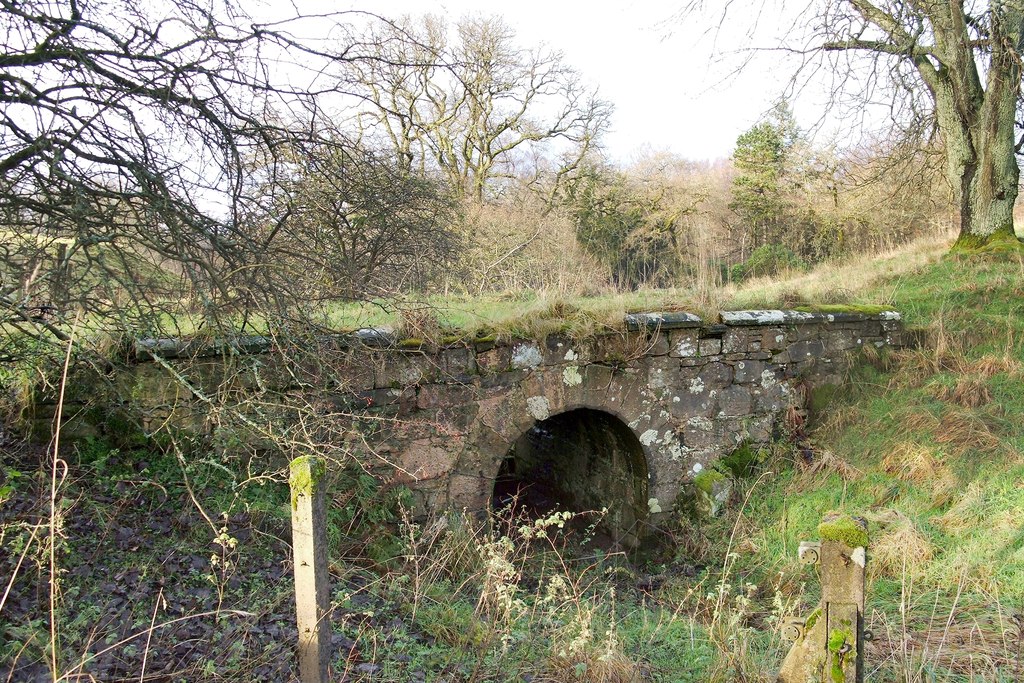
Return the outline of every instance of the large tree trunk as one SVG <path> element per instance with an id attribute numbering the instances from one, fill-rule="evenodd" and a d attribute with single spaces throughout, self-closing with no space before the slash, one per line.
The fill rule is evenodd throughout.
<path id="1" fill-rule="evenodd" d="M 852 41 L 854 45 L 892 54 L 906 55 L 913 63 L 933 98 L 938 127 L 944 142 L 947 178 L 954 191 L 960 217 L 960 233 L 954 249 L 978 249 L 997 242 L 1004 244 L 1014 242 L 1013 208 L 1018 192 L 1019 169 L 1015 151 L 1016 110 L 1021 91 L 1020 53 L 1024 34 L 1024 11 L 1012 5 L 992 3 L 985 45 L 979 48 L 976 28 L 971 28 L 961 1 L 938 2 L 916 9 L 930 23 L 935 45 L 916 45 L 918 36 L 909 32 L 899 18 L 882 10 L 868 0 L 850 0 L 865 20 L 887 32 L 892 39 L 888 43 Z"/>
<path id="2" fill-rule="evenodd" d="M 940 80 L 946 81 L 933 91 L 941 128 L 945 135 L 947 174 L 956 194 L 960 220 L 960 230 L 955 249 L 976 249 L 992 243 L 1015 240 L 1013 209 L 1018 193 L 1019 169 L 1015 153 L 1016 111 L 1021 85 L 1021 66 L 1016 48 L 1024 25 L 1024 16 L 1020 11 L 1005 11 L 993 25 L 993 47 L 987 71 L 985 89 L 981 90 L 974 64 L 952 64 L 947 73 L 939 72 Z"/>

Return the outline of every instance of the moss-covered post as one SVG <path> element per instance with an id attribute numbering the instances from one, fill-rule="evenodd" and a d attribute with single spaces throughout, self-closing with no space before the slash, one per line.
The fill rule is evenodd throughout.
<path id="1" fill-rule="evenodd" d="M 819 525 L 820 543 L 801 543 L 800 556 L 805 563 L 819 565 L 822 591 L 819 607 L 804 619 L 792 619 L 787 622 L 784 631 L 794 643 L 781 668 L 778 679 L 782 683 L 806 683 L 811 680 L 826 683 L 863 683 L 863 661 L 866 551 L 868 543 L 867 524 L 863 519 L 837 514 L 828 514 Z"/>
<path id="2" fill-rule="evenodd" d="M 326 548 L 326 517 L 324 477 L 326 469 L 323 459 L 312 456 L 301 456 L 291 461 L 289 482 L 291 487 L 292 535 L 297 621 L 299 638 L 297 655 L 301 683 L 327 683 L 331 649 L 330 595 Z"/>

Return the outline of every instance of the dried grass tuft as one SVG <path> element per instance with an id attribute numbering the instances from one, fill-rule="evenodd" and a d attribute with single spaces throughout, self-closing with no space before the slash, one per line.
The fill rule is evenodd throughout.
<path id="1" fill-rule="evenodd" d="M 933 519 L 933 523 L 947 533 L 955 535 L 961 535 L 965 533 L 974 533 L 987 526 L 986 520 L 990 518 L 993 512 L 987 493 L 980 483 L 976 481 L 970 483 L 953 505 L 943 514 Z"/>
<path id="2" fill-rule="evenodd" d="M 795 479 L 792 486 L 794 492 L 805 491 L 815 487 L 821 477 L 835 474 L 845 481 L 855 481 L 863 477 L 863 471 L 852 465 L 831 451 L 823 449 L 814 451 L 812 461 L 808 463 L 798 459 L 801 476 Z"/>
<path id="3" fill-rule="evenodd" d="M 935 505 L 940 507 L 948 503 L 959 486 L 957 478 L 943 461 L 941 455 L 925 445 L 908 441 L 897 442 L 887 453 L 882 460 L 882 467 L 885 472 L 901 480 L 930 487 Z"/>
<path id="4" fill-rule="evenodd" d="M 953 388 L 946 385 L 936 385 L 932 392 L 935 397 L 939 400 L 966 408 L 974 408 L 986 405 L 992 401 L 992 395 L 987 385 L 985 378 L 971 375 L 960 376 Z"/>
<path id="5" fill-rule="evenodd" d="M 868 566 L 872 578 L 883 576 L 897 578 L 902 576 L 919 577 L 924 575 L 928 564 L 934 556 L 934 546 L 920 531 L 912 520 L 895 510 L 887 510 L 888 515 L 873 515 L 872 521 L 884 518 L 888 518 L 883 531 L 874 535 L 871 544 L 871 561 Z"/>
<path id="6" fill-rule="evenodd" d="M 552 656 L 546 661 L 542 669 L 529 679 L 537 683 L 640 683 L 650 678 L 641 666 L 619 652 L 596 654 L 584 658 L 560 656 Z"/>
<path id="7" fill-rule="evenodd" d="M 907 441 L 903 441 L 896 444 L 887 452 L 882 461 L 884 471 L 902 480 L 919 483 L 933 479 L 945 468 L 939 459 L 931 449 L 923 445 Z"/>
<path id="8" fill-rule="evenodd" d="M 1002 373 L 1005 373 L 1013 377 L 1019 377 L 1022 373 L 1022 365 L 1020 361 L 1010 355 L 996 356 L 987 354 L 970 363 L 965 369 L 967 373 L 984 379 L 988 379 Z"/>
<path id="9" fill-rule="evenodd" d="M 955 408 L 946 411 L 939 422 L 936 432 L 936 443 L 948 445 L 952 454 L 961 456 L 969 452 L 980 452 L 989 453 L 997 451 L 1003 447 L 1002 439 L 994 432 L 993 427 L 980 415 L 968 409 Z"/>
<path id="10" fill-rule="evenodd" d="M 895 625 L 869 624 L 875 639 L 866 645 L 867 657 L 872 661 L 896 663 L 897 672 L 883 667 L 877 680 L 899 680 L 911 682 L 941 680 L 1002 681 L 1000 672 L 1012 670 L 1017 659 L 1015 647 L 997 625 L 955 617 L 948 622 L 936 619 L 919 629 L 902 630 Z"/>

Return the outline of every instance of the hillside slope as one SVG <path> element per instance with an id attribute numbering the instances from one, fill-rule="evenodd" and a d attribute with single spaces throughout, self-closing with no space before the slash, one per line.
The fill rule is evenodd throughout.
<path id="1" fill-rule="evenodd" d="M 810 432 L 792 455 L 793 462 L 775 459 L 776 474 L 762 481 L 742 513 L 736 545 L 751 552 L 737 560 L 737 566 L 762 577 L 775 570 L 790 574 L 799 540 L 812 540 L 822 512 L 836 508 L 867 517 L 871 527 L 869 611 L 874 640 L 867 654 L 876 680 L 946 680 L 1014 680 L 1020 669 L 1021 623 L 1018 611 L 1024 599 L 1024 421 L 1024 261 L 1016 254 L 963 257 L 949 256 L 918 271 L 874 286 L 877 298 L 887 297 L 918 333 L 919 348 L 881 355 L 869 354 L 843 390 L 831 396 L 814 396 Z"/>

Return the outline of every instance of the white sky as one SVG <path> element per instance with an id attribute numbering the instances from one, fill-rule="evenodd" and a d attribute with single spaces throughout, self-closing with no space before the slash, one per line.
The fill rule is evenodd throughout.
<path id="1" fill-rule="evenodd" d="M 467 14 L 500 15 L 515 29 L 521 45 L 530 46 L 543 43 L 564 53 L 566 61 L 600 89 L 601 96 L 615 104 L 611 133 L 605 143 L 611 158 L 626 163 L 645 147 L 653 151 L 667 150 L 692 160 L 729 157 L 738 135 L 759 120 L 782 92 L 791 74 L 787 69 L 773 68 L 762 58 L 740 74 L 729 78 L 727 65 L 712 62 L 715 36 L 710 26 L 691 16 L 686 22 L 673 16 L 683 2 L 625 0 L 606 4 L 568 0 L 343 0 L 341 9 L 363 10 L 390 17 L 431 13 L 456 19 Z M 720 46 L 728 40 L 731 50 L 744 45 L 742 30 L 738 33 L 716 35 Z M 815 121 L 819 114 L 798 102 L 795 107 L 798 122 Z M 766 45 L 772 32 L 764 27 L 779 17 L 762 18 L 758 39 Z M 752 25 L 753 17 L 740 17 L 736 23 Z"/>

